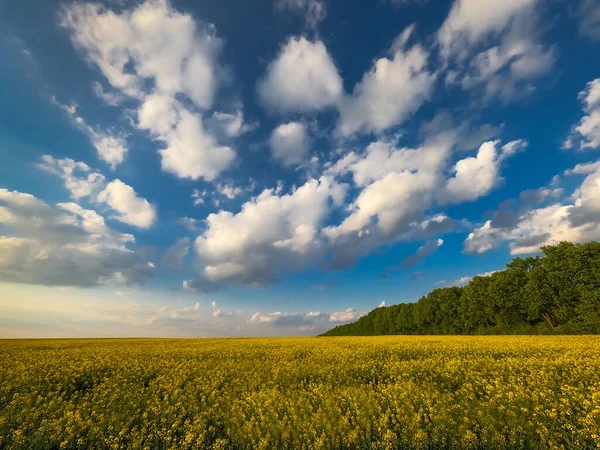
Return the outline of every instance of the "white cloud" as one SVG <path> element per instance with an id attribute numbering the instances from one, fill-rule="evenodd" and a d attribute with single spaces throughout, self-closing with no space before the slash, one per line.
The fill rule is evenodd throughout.
<path id="1" fill-rule="evenodd" d="M 293 328 L 302 333 L 311 332 L 314 334 L 323 332 L 331 328 L 331 323 L 341 324 L 354 321 L 365 315 L 365 312 L 360 312 L 353 308 L 347 308 L 346 310 L 337 312 L 325 313 L 312 311 L 307 314 L 299 313 L 292 313 L 277 311 L 272 313 L 258 312 L 254 313 L 248 321 L 248 323 L 257 326 L 283 328 Z M 382 302 L 380 306 L 385 306 L 385 302 Z"/>
<path id="2" fill-rule="evenodd" d="M 123 135 L 115 134 L 112 130 L 100 131 L 95 129 L 86 123 L 84 119 L 77 114 L 77 104 L 65 105 L 57 101 L 55 97 L 51 97 L 53 102 L 70 115 L 75 125 L 86 134 L 97 151 L 99 158 L 109 164 L 113 170 L 123 162 L 128 151 L 126 140 Z"/>
<path id="3" fill-rule="evenodd" d="M 381 246 L 403 239 L 428 236 L 451 229 L 455 222 L 442 215 L 423 221 L 423 216 L 434 203 L 443 178 L 443 171 L 451 151 L 456 144 L 458 135 L 455 131 L 438 131 L 439 134 L 429 137 L 421 148 L 396 148 L 393 143 L 383 140 L 370 144 L 363 154 L 349 153 L 328 169 L 328 173 L 339 175 L 352 173 L 355 184 L 362 189 L 347 209 L 349 214 L 340 224 L 326 227 L 323 232 L 332 248 L 331 268 L 343 268 L 349 266 L 358 258 Z"/>
<path id="4" fill-rule="evenodd" d="M 142 228 L 149 228 L 156 221 L 156 207 L 143 198 L 139 197 L 132 187 L 117 179 L 108 184 L 103 191 L 98 194 L 98 201 L 104 202 L 120 214 L 114 218 L 122 222 Z"/>
<path id="5" fill-rule="evenodd" d="M 138 112 L 138 126 L 142 129 L 149 130 L 155 138 L 166 143 L 166 148 L 159 150 L 163 170 L 182 178 L 189 178 L 194 180 L 201 177 L 210 182 L 223 171 L 230 166 L 235 158 L 235 152 L 231 147 L 218 144 L 212 135 L 207 132 L 199 115 L 192 113 L 173 97 L 156 94 L 147 97 Z"/>
<path id="6" fill-rule="evenodd" d="M 378 306 L 378 308 L 385 307 L 386 307 L 386 302 L 385 300 L 381 302 Z"/>
<path id="7" fill-rule="evenodd" d="M 573 148 L 576 142 L 578 149 L 595 149 L 600 147 L 600 77 L 588 83 L 585 90 L 579 93 L 579 98 L 584 105 L 584 110 L 587 114 L 583 117 L 578 125 L 574 127 L 573 131 L 562 148 L 569 149 Z"/>
<path id="8" fill-rule="evenodd" d="M 474 89 L 483 91 L 484 99 L 488 100 L 494 97 L 498 97 L 505 101 L 511 100 L 532 90 L 531 80 L 547 73 L 553 68 L 556 60 L 556 50 L 552 47 L 548 48 L 535 42 L 530 36 L 514 36 L 511 32 L 498 46 L 494 46 L 480 53 L 474 57 L 460 83 L 464 89 Z"/>
<path id="9" fill-rule="evenodd" d="M 446 78 L 447 83 L 459 83 L 464 89 L 473 91 L 474 96 L 486 102 L 496 97 L 507 102 L 528 94 L 535 90 L 532 81 L 551 71 L 556 61 L 556 49 L 541 43 L 540 35 L 544 29 L 538 11 L 534 7 L 536 0 L 508 0 L 501 2 L 490 0 L 457 0 L 437 35 L 443 58 L 450 66 Z"/>
<path id="10" fill-rule="evenodd" d="M 541 246 L 557 244 L 562 241 L 583 242 L 600 239 L 600 164 L 579 165 L 568 174 L 587 174 L 581 185 L 572 195 L 562 201 L 537 208 L 527 210 L 519 215 L 508 227 L 495 226 L 490 219 L 483 225 L 472 232 L 464 242 L 464 251 L 470 253 L 484 253 L 496 247 L 504 242 L 509 242 L 509 246 L 513 255 L 532 253 L 537 252 Z"/>
<path id="11" fill-rule="evenodd" d="M 446 161 L 456 140 L 456 134 L 451 131 L 441 133 L 426 140 L 422 146 L 416 148 L 396 147 L 393 141 L 382 139 L 369 144 L 362 155 L 354 152 L 348 153 L 327 170 L 330 174 L 341 175 L 352 172 L 354 182 L 359 186 L 365 186 L 383 177 L 391 172 L 416 171 L 437 172 Z"/>
<path id="12" fill-rule="evenodd" d="M 51 206 L 29 194 L 0 189 L 0 223 L 6 235 L 0 237 L 0 277 L 3 281 L 60 286 L 90 286 L 109 283 L 129 285 L 143 283 L 154 275 L 154 265 L 140 257 L 137 253 L 127 247 L 136 241 L 132 235 L 117 232 L 106 225 L 102 216 L 91 210 L 87 210 L 74 203 L 61 203 Z"/>
<path id="13" fill-rule="evenodd" d="M 192 194 L 191 197 L 192 197 L 194 206 L 198 206 L 206 203 L 204 198 L 207 194 L 207 190 L 199 191 L 198 189 L 194 189 Z"/>
<path id="14" fill-rule="evenodd" d="M 276 280 L 278 272 L 300 269 L 312 258 L 321 251 L 319 232 L 320 227 L 329 214 L 332 205 L 342 205 L 345 193 L 345 186 L 335 183 L 331 179 L 324 177 L 319 180 L 311 179 L 299 188 L 288 194 L 279 195 L 275 189 L 268 189 L 244 204 L 240 212 L 236 214 L 224 211 L 209 215 L 206 220 L 206 231 L 196 239 L 195 249 L 203 267 L 195 283 L 188 285 L 206 290 L 219 287 L 224 283 L 229 282 L 257 286 L 268 284 Z"/>
<path id="15" fill-rule="evenodd" d="M 332 322 L 349 322 L 354 321 L 361 317 L 364 313 L 363 314 L 359 313 L 356 309 L 352 308 L 348 308 L 342 312 L 334 312 L 330 314 L 329 321 Z"/>
<path id="16" fill-rule="evenodd" d="M 343 91 L 342 80 L 335 65 L 324 44 L 320 41 L 311 42 L 304 37 L 296 37 L 290 39 L 282 49 L 279 55 L 269 65 L 265 77 L 259 81 L 257 88 L 260 99 L 270 109 L 279 113 L 306 112 L 320 110 L 335 104 L 339 99 Z"/>
<path id="17" fill-rule="evenodd" d="M 138 111 L 138 127 L 149 131 L 152 137 L 165 143 L 167 148 L 160 150 L 163 170 L 182 178 L 211 180 L 228 167 L 236 157 L 232 148 L 217 143 L 215 138 L 203 125 L 202 117 L 195 109 L 206 110 L 211 107 L 219 82 L 219 74 L 223 72 L 217 61 L 221 46 L 213 25 L 195 22 L 191 16 L 174 10 L 167 0 L 148 0 L 134 8 L 116 13 L 99 5 L 73 3 L 63 8 L 60 24 L 71 32 L 71 40 L 90 62 L 97 66 L 113 88 L 142 103 Z M 186 106 L 175 97 L 182 95 L 193 103 L 194 108 Z M 154 87 L 148 93 L 148 84 Z M 106 141 L 107 151 L 112 147 Z"/>
<path id="18" fill-rule="evenodd" d="M 92 84 L 92 89 L 97 97 L 103 101 L 106 104 L 110 106 L 118 106 L 125 101 L 125 96 L 116 91 L 106 91 L 101 83 L 95 80 Z"/>
<path id="19" fill-rule="evenodd" d="M 229 200 L 233 200 L 239 196 L 253 191 L 256 187 L 256 182 L 254 179 L 250 179 L 247 185 L 237 185 L 225 183 L 220 183 L 215 187 L 215 191 L 220 195 L 228 199 Z"/>
<path id="20" fill-rule="evenodd" d="M 79 199 L 83 197 L 95 197 L 102 190 L 105 185 L 105 178 L 101 173 L 94 171 L 86 164 L 82 162 L 77 162 L 69 158 L 57 159 L 49 155 L 43 155 L 39 167 L 46 171 L 56 175 L 62 178 L 73 199 Z"/>
<path id="21" fill-rule="evenodd" d="M 43 169 L 58 176 L 63 179 L 65 186 L 70 192 L 72 198 L 77 199 L 88 197 L 95 203 L 104 203 L 120 214 L 114 218 L 122 222 L 142 228 L 149 228 L 156 219 L 156 207 L 143 198 L 139 197 L 132 187 L 117 179 L 107 184 L 104 176 L 100 173 L 91 169 L 88 165 L 82 162 L 77 162 L 69 158 L 57 159 L 49 155 L 43 155 L 42 161 L 38 166 Z"/>
<path id="22" fill-rule="evenodd" d="M 408 27 L 395 41 L 390 51 L 390 56 L 378 59 L 369 72 L 365 73 L 362 79 L 354 88 L 352 95 L 342 98 L 339 108 L 340 112 L 339 130 L 342 135 L 347 136 L 358 131 L 379 132 L 401 123 L 418 109 L 424 102 L 430 98 L 436 76 L 427 70 L 428 53 L 418 44 L 408 48 L 407 43 L 413 31 L 413 27 Z"/>
<path id="23" fill-rule="evenodd" d="M 327 13 L 324 0 L 275 0 L 275 10 L 282 11 L 288 10 L 304 16 L 306 25 L 309 28 L 316 28 L 325 18 Z"/>
<path id="24" fill-rule="evenodd" d="M 227 113 L 215 111 L 207 121 L 212 130 L 218 135 L 220 134 L 227 137 L 233 138 L 238 137 L 257 128 L 258 124 L 255 123 L 249 124 L 244 121 L 244 116 L 243 111 L 240 109 L 233 113 Z"/>
<path id="25" fill-rule="evenodd" d="M 390 173 L 366 187 L 349 207 L 351 214 L 338 226 L 325 229 L 326 235 L 334 241 L 346 235 L 353 234 L 359 234 L 373 224 L 382 234 L 391 236 L 399 229 L 417 219 L 430 202 L 430 196 L 436 182 L 435 176 L 425 172 L 417 172 L 404 171 Z"/>
<path id="26" fill-rule="evenodd" d="M 305 318 L 303 314 L 297 313 L 286 313 L 278 311 L 273 313 L 267 313 L 267 314 L 258 312 L 253 314 L 253 315 L 249 321 L 249 323 L 260 324 L 283 325 L 293 325 L 300 324 L 304 323 Z"/>
<path id="27" fill-rule="evenodd" d="M 216 300 L 211 303 L 212 309 L 212 316 L 215 317 L 222 317 L 224 314 L 217 306 Z M 231 313 L 228 314 L 231 315 Z"/>
<path id="28" fill-rule="evenodd" d="M 459 203 L 474 200 L 488 194 L 488 193 L 503 180 L 499 175 L 500 163 L 507 157 L 508 157 L 527 145 L 523 140 L 509 142 L 500 149 L 496 149 L 500 141 L 489 141 L 482 144 L 479 149 L 477 156 L 466 158 L 457 162 L 454 168 L 455 176 L 446 181 L 445 190 L 440 194 L 443 201 L 450 203 Z"/>
<path id="29" fill-rule="evenodd" d="M 212 102 L 217 80 L 214 60 L 221 44 L 215 33 L 214 27 L 204 24 L 198 25 L 189 14 L 183 14 L 175 11 L 167 0 L 148 0 L 133 9 L 116 13 L 97 4 L 73 3 L 64 8 L 61 15 L 61 25 L 71 31 L 73 44 L 85 53 L 86 57 L 100 69 L 112 86 L 135 98 L 144 98 L 144 79 L 154 79 L 157 91 L 166 95 L 185 94 L 200 107 L 209 107 Z"/>
<path id="30" fill-rule="evenodd" d="M 491 0 L 456 0 L 449 14 L 438 33 L 438 40 L 441 46 L 443 57 L 448 58 L 453 55 L 464 57 L 469 48 L 475 45 L 488 36 L 499 33 L 506 29 L 517 15 L 526 14 L 537 0 L 505 0 L 501 1 Z"/>
<path id="31" fill-rule="evenodd" d="M 286 166 L 292 166 L 297 165 L 306 160 L 309 153 L 309 146 L 310 144 L 305 124 L 298 122 L 289 122 L 291 123 L 282 124 L 276 127 L 271 134 L 269 142 L 272 156 L 275 160 Z"/>

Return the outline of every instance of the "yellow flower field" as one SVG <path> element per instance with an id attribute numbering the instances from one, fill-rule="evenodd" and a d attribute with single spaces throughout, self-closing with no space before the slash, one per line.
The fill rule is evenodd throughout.
<path id="1" fill-rule="evenodd" d="M 600 336 L 440 337 L 382 337 L 269 339 L 0 341 L 0 448 L 13 449 L 331 449 L 556 448 L 583 449 L 600 448 Z"/>

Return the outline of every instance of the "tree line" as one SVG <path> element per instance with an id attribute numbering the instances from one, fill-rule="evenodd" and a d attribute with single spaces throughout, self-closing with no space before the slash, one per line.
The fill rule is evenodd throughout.
<path id="1" fill-rule="evenodd" d="M 580 244 L 564 242 L 557 245 L 542 247 L 542 256 L 515 257 L 504 269 L 487 276 L 476 276 L 464 287 L 455 286 L 435 289 L 415 302 L 377 308 L 353 323 L 338 326 L 323 334 L 324 336 L 452 334 L 600 334 L 600 242 Z"/>

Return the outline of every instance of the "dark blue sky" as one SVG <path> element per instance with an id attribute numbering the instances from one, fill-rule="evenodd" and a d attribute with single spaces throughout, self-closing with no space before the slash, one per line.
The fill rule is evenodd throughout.
<path id="1" fill-rule="evenodd" d="M 310 0 L 169 2 L 165 0 L 85 2 L 26 0 L 0 3 L 0 157 L 0 255 L 0 289 L 6 321 L 0 324 L 0 335 L 64 335 L 144 335 L 232 335 L 311 334 L 355 318 L 378 305 L 414 301 L 434 287 L 465 283 L 472 276 L 500 269 L 514 256 L 536 253 L 540 246 L 566 240 L 583 242 L 600 238 L 600 166 L 596 163 L 600 141 L 600 5 L 592 0 L 462 0 L 448 1 L 416 0 L 342 1 Z"/>

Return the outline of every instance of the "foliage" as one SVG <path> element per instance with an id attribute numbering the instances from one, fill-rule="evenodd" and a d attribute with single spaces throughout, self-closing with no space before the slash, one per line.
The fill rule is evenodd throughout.
<path id="1" fill-rule="evenodd" d="M 403 337 L 345 338 L 177 340 L 102 340 L 0 341 L 0 449 L 64 449 L 452 449 L 600 448 L 600 337 L 555 336 L 487 337 Z"/>
<path id="2" fill-rule="evenodd" d="M 400 304 L 375 309 L 354 323 L 339 326 L 325 333 L 330 336 L 405 334 L 595 334 L 600 333 L 600 243 L 573 244 L 564 242 L 557 245 L 542 247 L 543 256 L 536 257 L 516 258 L 506 266 L 505 270 L 496 272 L 487 277 L 474 277 L 467 286 L 435 289 L 415 303 Z"/>

